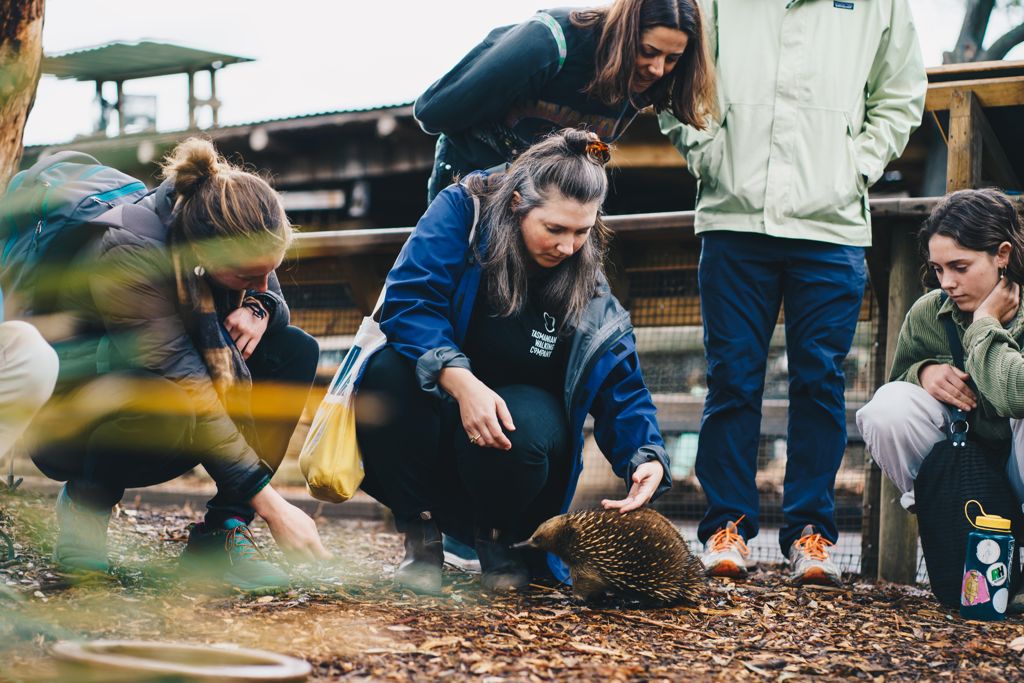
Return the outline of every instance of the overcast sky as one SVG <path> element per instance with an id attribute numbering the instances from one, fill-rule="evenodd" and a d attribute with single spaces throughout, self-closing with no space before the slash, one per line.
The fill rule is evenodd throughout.
<path id="1" fill-rule="evenodd" d="M 553 6 L 587 6 L 592 2 L 526 0 L 260 0 L 47 0 L 43 48 L 49 54 L 102 44 L 110 41 L 152 39 L 255 58 L 257 62 L 230 66 L 217 75 L 222 125 L 295 115 L 409 101 L 444 72 L 493 27 L 523 20 L 538 8 Z M 93 85 L 43 76 L 25 134 L 25 144 L 61 142 L 90 131 L 96 116 Z M 964 0 L 911 0 L 926 64 L 941 64 L 941 53 L 955 43 L 963 13 Z M 163 130 L 183 129 L 187 123 L 185 76 L 129 81 L 125 92 L 158 96 L 158 127 Z M 1024 9 L 999 11 L 989 26 L 990 41 L 1024 18 Z M 206 95 L 205 76 L 199 76 L 199 95 Z M 1007 58 L 1024 58 L 1024 49 L 1020 46 Z"/>

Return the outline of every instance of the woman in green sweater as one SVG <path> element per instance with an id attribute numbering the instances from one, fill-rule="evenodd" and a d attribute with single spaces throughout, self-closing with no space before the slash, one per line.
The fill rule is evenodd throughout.
<path id="1" fill-rule="evenodd" d="M 945 437 L 950 420 L 950 406 L 972 411 L 971 432 L 990 447 L 1011 451 L 1006 473 L 1019 499 L 1024 501 L 1024 343 L 1024 309 L 1021 305 L 1021 284 L 1024 280 L 1024 232 L 1014 203 L 1003 193 L 993 189 L 958 191 L 947 196 L 932 212 L 918 235 L 927 266 L 924 284 L 941 288 L 927 293 L 914 304 L 901 327 L 889 383 L 880 388 L 870 402 L 857 412 L 857 423 L 872 456 L 903 494 L 901 504 L 909 510 L 914 504 L 913 481 L 932 446 Z M 942 319 L 953 318 L 963 346 L 965 371 L 955 367 Z"/>

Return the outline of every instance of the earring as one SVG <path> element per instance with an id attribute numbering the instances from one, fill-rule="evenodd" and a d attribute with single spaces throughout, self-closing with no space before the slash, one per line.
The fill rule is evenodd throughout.
<path id="1" fill-rule="evenodd" d="M 999 270 L 999 278 L 1000 280 L 1004 279 L 1006 272 L 1006 267 L 1000 267 Z"/>
<path id="2" fill-rule="evenodd" d="M 196 266 L 194 269 L 194 274 L 199 277 L 200 277 L 204 276 L 206 272 L 204 267 L 202 266 Z"/>

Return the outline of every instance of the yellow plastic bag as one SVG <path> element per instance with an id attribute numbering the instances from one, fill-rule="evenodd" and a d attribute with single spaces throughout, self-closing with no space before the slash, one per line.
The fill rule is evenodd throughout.
<path id="1" fill-rule="evenodd" d="M 357 491 L 364 477 L 363 464 L 356 437 L 356 423 L 354 405 L 354 381 L 371 355 L 387 341 L 374 317 L 365 317 L 359 329 L 353 344 L 338 370 L 313 420 L 299 457 L 299 465 L 311 495 L 320 500 L 339 503 L 350 499 Z"/>

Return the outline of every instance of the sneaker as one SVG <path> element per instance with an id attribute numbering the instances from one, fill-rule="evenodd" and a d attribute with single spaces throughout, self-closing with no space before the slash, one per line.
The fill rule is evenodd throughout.
<path id="1" fill-rule="evenodd" d="M 723 577 L 738 579 L 747 578 L 748 570 L 753 564 L 750 559 L 751 553 L 744 539 L 738 532 L 738 525 L 744 516 L 734 521 L 727 522 L 726 526 L 714 533 L 705 544 L 704 551 L 700 558 L 708 576 Z"/>
<path id="2" fill-rule="evenodd" d="M 54 562 L 67 571 L 106 572 L 110 569 L 107 557 L 107 531 L 111 514 L 109 510 L 96 510 L 73 502 L 68 493 L 66 484 L 60 491 L 57 499 L 56 514 L 58 533 L 54 551 Z"/>
<path id="3" fill-rule="evenodd" d="M 472 574 L 481 574 L 480 560 L 475 549 L 468 545 L 447 534 L 443 534 L 443 551 L 444 563 L 461 572 Z"/>
<path id="4" fill-rule="evenodd" d="M 791 546 L 788 559 L 791 566 L 791 578 L 794 583 L 800 585 L 808 584 L 837 586 L 842 584 L 841 573 L 831 558 L 828 549 L 834 544 L 815 532 L 813 526 L 807 525 L 799 538 Z"/>
<path id="5" fill-rule="evenodd" d="M 289 578 L 287 574 L 269 561 L 258 547 L 249 527 L 240 519 L 230 518 L 219 528 L 214 528 L 204 523 L 188 525 L 189 538 L 181 558 L 184 568 L 203 574 L 219 578 L 228 584 L 248 592 L 275 590 L 285 588 L 289 585 Z"/>

